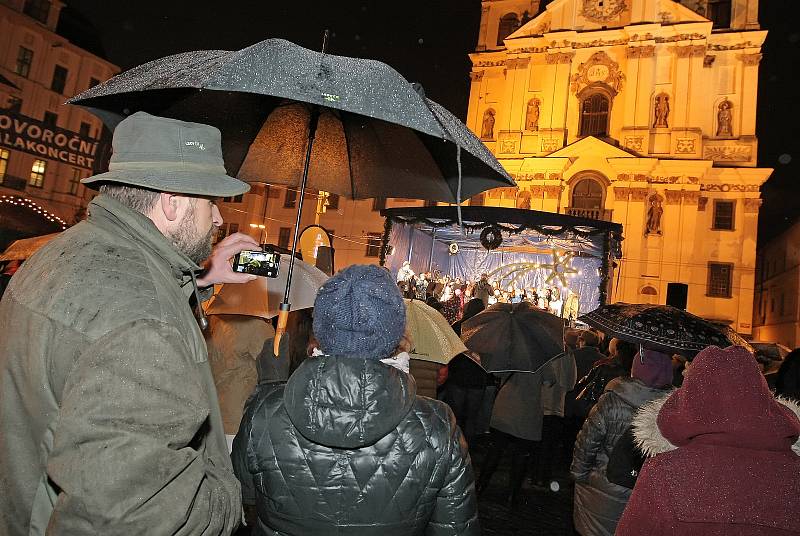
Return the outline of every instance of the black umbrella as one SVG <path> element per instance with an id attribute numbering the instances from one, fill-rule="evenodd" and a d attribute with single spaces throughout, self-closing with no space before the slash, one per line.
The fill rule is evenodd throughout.
<path id="1" fill-rule="evenodd" d="M 602 306 L 577 319 L 614 337 L 660 351 L 670 353 L 680 353 L 691 357 L 708 346 L 715 345 L 723 348 L 732 345 L 741 345 L 752 351 L 750 345 L 732 329 L 714 324 L 681 309 L 665 305 L 629 304 L 621 302 Z"/>
<path id="2" fill-rule="evenodd" d="M 239 51 L 196 51 L 169 56 L 132 69 L 67 101 L 86 107 L 114 127 L 124 116 L 137 111 L 214 125 L 222 131 L 223 151 L 228 172 L 248 181 L 290 185 L 304 191 L 306 187 L 341 194 L 352 198 L 389 197 L 413 198 L 457 203 L 490 188 L 515 185 L 511 178 L 484 145 L 463 124 L 443 108 L 425 97 L 421 89 L 381 62 L 317 53 L 281 39 L 269 39 Z M 296 246 L 304 195 L 300 197 L 292 251 Z M 284 306 L 287 313 L 292 266 L 291 262 Z M 286 317 L 281 313 L 276 346 Z"/>
<path id="3" fill-rule="evenodd" d="M 536 371 L 555 356 L 563 352 L 563 319 L 537 308 L 526 302 L 515 304 L 498 303 L 462 323 L 462 338 L 467 348 L 481 355 L 481 363 L 488 372 L 520 371 Z"/>

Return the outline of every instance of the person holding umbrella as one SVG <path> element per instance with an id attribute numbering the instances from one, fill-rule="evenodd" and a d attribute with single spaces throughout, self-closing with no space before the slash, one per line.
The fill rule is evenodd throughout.
<path id="1" fill-rule="evenodd" d="M 100 194 L 89 205 L 89 218 L 67 230 L 39 250 L 14 276 L 0 305 L 0 534 L 11 536 L 50 534 L 230 534 L 241 520 L 240 488 L 232 471 L 204 341 L 198 324 L 207 322 L 199 309 L 194 317 L 189 299 L 201 299 L 200 288 L 223 282 L 244 282 L 256 276 L 234 273 L 227 260 L 242 249 L 258 247 L 254 240 L 238 233 L 219 243 L 202 273 L 198 264 L 211 255 L 211 236 L 223 221 L 212 199 L 246 193 L 249 185 L 226 175 L 217 128 L 138 113 L 119 123 L 113 137 L 113 153 L 108 172 L 81 181 L 100 188 Z"/>
<path id="2" fill-rule="evenodd" d="M 382 361 L 397 355 L 406 329 L 406 305 L 390 273 L 380 267 L 355 265 L 340 271 L 321 287 L 315 300 L 313 329 L 318 345 L 314 356 L 304 361 L 286 383 L 260 388 L 249 403 L 233 448 L 234 468 L 242 483 L 244 502 L 257 505 L 258 517 L 254 534 L 265 535 L 281 534 L 294 535 L 318 534 L 399 536 L 428 534 L 473 536 L 480 534 L 472 469 L 466 444 L 449 407 L 442 402 L 417 395 L 414 377 Z"/>

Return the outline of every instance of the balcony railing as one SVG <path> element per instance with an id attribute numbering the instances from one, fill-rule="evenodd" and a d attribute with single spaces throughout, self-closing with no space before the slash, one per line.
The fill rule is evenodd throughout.
<path id="1" fill-rule="evenodd" d="M 601 209 L 581 208 L 567 207 L 564 212 L 569 215 L 590 219 L 604 221 L 612 221 L 612 210 Z"/>

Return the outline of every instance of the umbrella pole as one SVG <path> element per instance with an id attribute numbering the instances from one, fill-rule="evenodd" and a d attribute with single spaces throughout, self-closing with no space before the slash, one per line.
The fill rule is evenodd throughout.
<path id="1" fill-rule="evenodd" d="M 304 201 L 304 193 L 306 188 L 313 145 L 317 128 L 320 113 L 319 106 L 314 105 L 311 110 L 308 134 L 308 141 L 302 178 L 300 188 L 300 192 L 295 224 L 285 290 L 283 302 L 280 304 L 279 309 L 278 321 L 273 345 L 274 357 L 278 357 L 281 338 L 285 332 L 288 321 L 288 315 L 292 305 L 289 302 L 290 290 L 292 282 L 292 277 L 295 260 L 295 253 L 298 241 L 302 213 Z"/>

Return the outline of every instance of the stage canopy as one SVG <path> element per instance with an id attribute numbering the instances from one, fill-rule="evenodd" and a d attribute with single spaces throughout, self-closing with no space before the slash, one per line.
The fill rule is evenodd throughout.
<path id="1" fill-rule="evenodd" d="M 387 219 L 381 261 L 394 275 L 407 259 L 415 272 L 437 271 L 465 281 L 476 281 L 482 273 L 488 273 L 490 281 L 497 281 L 502 289 L 558 290 L 557 295 L 569 290 L 579 295 L 581 312 L 589 312 L 605 302 L 614 259 L 621 257 L 622 225 L 615 223 L 533 210 L 493 207 L 462 207 L 463 233 L 458 221 L 457 206 L 438 206 L 384 209 L 381 214 Z"/>

